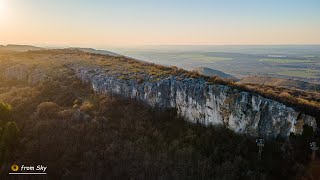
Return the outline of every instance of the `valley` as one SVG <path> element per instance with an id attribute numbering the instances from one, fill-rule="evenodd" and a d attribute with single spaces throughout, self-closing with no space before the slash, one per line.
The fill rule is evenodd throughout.
<path id="1" fill-rule="evenodd" d="M 270 45 L 271 46 L 146 46 L 138 48 L 118 49 L 113 49 L 115 51 L 128 56 L 160 64 L 180 67 L 189 70 L 200 67 L 205 67 L 219 70 L 232 75 L 240 79 L 249 76 L 267 76 L 279 78 L 286 78 L 319 84 L 320 74 L 320 46 L 316 45 L 285 46 L 285 45 L 274 46 Z"/>

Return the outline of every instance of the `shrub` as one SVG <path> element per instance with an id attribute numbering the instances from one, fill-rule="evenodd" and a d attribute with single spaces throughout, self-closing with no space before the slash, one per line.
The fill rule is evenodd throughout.
<path id="1" fill-rule="evenodd" d="M 11 105 L 5 103 L 1 101 L 0 102 L 0 125 L 8 121 L 10 118 L 11 113 L 12 109 Z"/>
<path id="2" fill-rule="evenodd" d="M 12 148 L 17 142 L 19 130 L 16 123 L 11 121 L 9 122 L 5 125 L 3 135 L 2 133 L 1 139 L 2 143 L 3 143 L 8 147 Z"/>
<path id="3" fill-rule="evenodd" d="M 39 117 L 46 118 L 55 118 L 57 114 L 57 113 L 60 109 L 60 106 L 57 104 L 53 102 L 44 102 L 42 103 L 37 106 L 37 110 L 36 113 Z"/>
<path id="4" fill-rule="evenodd" d="M 80 109 L 82 111 L 89 112 L 93 110 L 94 108 L 94 104 L 92 102 L 88 101 L 84 101 L 81 106 Z"/>
<path id="5" fill-rule="evenodd" d="M 13 155 L 14 151 L 18 144 L 19 132 L 19 130 L 16 123 L 9 121 L 11 122 L 7 122 L 5 126 L 1 128 L 0 126 L 0 163 L 7 162 L 8 162 L 8 159 Z"/>

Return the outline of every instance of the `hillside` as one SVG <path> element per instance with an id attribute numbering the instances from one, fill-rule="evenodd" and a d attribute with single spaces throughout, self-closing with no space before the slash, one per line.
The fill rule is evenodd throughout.
<path id="1" fill-rule="evenodd" d="M 320 85 L 306 82 L 295 80 L 280 78 L 269 77 L 261 76 L 250 76 L 252 77 L 248 77 L 242 78 L 239 82 L 239 83 L 244 84 L 255 84 L 271 86 L 285 87 L 289 88 L 293 88 L 302 90 L 319 91 L 320 91 Z"/>
<path id="2" fill-rule="evenodd" d="M 199 68 L 195 68 L 194 71 L 198 72 L 200 74 L 207 76 L 217 76 L 221 78 L 231 79 L 234 80 L 238 80 L 238 79 L 232 76 L 221 71 L 205 67 L 197 67 Z"/>
<path id="3" fill-rule="evenodd" d="M 91 48 L 81 48 L 73 47 L 68 49 L 73 50 L 79 50 L 85 52 L 99 54 L 105 55 L 116 56 L 120 56 L 120 55 L 109 51 L 103 50 L 99 50 Z"/>
<path id="4" fill-rule="evenodd" d="M 13 51 L 24 52 L 28 51 L 43 50 L 44 48 L 37 47 L 28 45 L 16 45 L 10 44 L 5 46 L 1 45 L 0 46 L 0 51 Z"/>
<path id="5" fill-rule="evenodd" d="M 51 50 L 21 53 L 16 53 L 5 58 L 13 60 L 3 62 L 4 76 L 8 78 L 14 78 L 35 83 L 40 82 L 47 78 L 44 71 L 48 71 L 54 66 L 61 64 L 67 66 L 73 70 L 79 78 L 86 82 L 91 83 L 94 90 L 98 93 L 111 93 L 122 97 L 135 99 L 155 108 L 166 109 L 175 108 L 180 116 L 191 122 L 207 125 L 223 125 L 238 133 L 243 133 L 255 136 L 262 136 L 268 138 L 287 138 L 291 133 L 298 134 L 302 133 L 302 125 L 306 124 L 316 129 L 317 127 L 316 119 L 319 119 L 319 98 L 318 94 L 309 93 L 255 85 L 242 85 L 216 77 L 209 77 L 201 75 L 195 72 L 191 72 L 176 68 L 157 65 L 136 60 L 121 56 L 113 56 L 88 53 L 78 50 L 63 49 L 59 50 Z M 32 71 L 31 67 L 42 67 L 43 70 Z M 27 57 L 31 60 L 24 60 L 23 66 L 20 59 L 24 59 Z M 20 65 L 11 65 L 19 62 Z"/>
<path id="6" fill-rule="evenodd" d="M 246 92 L 234 89 L 228 82 L 216 78 L 212 79 L 179 69 L 151 64 L 127 58 L 87 53 L 77 50 L 50 50 L 27 52 L 0 53 L 0 103 L 0 120 L 0 128 L 4 130 L 0 135 L 0 179 L 7 179 L 6 172 L 12 163 L 25 163 L 36 164 L 40 162 L 48 167 L 48 179 L 102 179 L 106 177 L 113 179 L 217 179 L 253 179 L 260 176 L 267 179 L 299 179 L 309 176 L 307 172 L 309 160 L 308 144 L 313 135 L 311 127 L 303 126 L 308 118 L 301 113 L 297 113 L 292 109 L 274 101 Z M 277 129 L 285 133 L 289 124 L 282 126 L 281 119 L 277 113 L 293 116 L 299 116 L 296 134 L 302 133 L 302 136 L 291 135 L 289 141 L 266 140 L 266 146 L 264 150 L 261 164 L 257 159 L 257 149 L 254 137 L 235 133 L 231 126 L 219 125 L 214 126 L 208 125 L 204 126 L 205 122 L 189 123 L 177 113 L 186 112 L 184 108 L 199 108 L 206 95 L 212 103 L 206 105 L 215 108 L 219 108 L 214 104 L 225 103 L 221 112 L 227 115 L 231 107 L 236 113 L 239 107 L 247 114 L 239 114 L 245 118 L 270 116 L 278 121 L 278 127 L 272 127 L 273 133 L 277 134 Z M 167 107 L 168 95 L 177 108 L 157 109 Z M 260 122 L 265 130 L 271 125 L 267 118 Z M 172 94 L 166 93 L 169 87 L 175 88 Z M 257 100 L 257 106 L 250 106 L 251 100 Z M 186 115 L 201 115 L 195 111 Z M 240 125 L 247 120 L 239 118 Z M 270 104 L 263 108 L 258 108 L 265 103 Z M 252 115 L 256 111 L 263 116 Z M 273 111 L 268 113 L 269 106 Z M 6 112 L 6 116 L 2 116 L 2 112 Z M 206 111 L 213 112 L 209 107 Z M 227 121 L 234 122 L 230 117 Z M 152 106 L 153 102 L 158 106 Z M 311 123 L 313 118 L 309 117 Z"/>

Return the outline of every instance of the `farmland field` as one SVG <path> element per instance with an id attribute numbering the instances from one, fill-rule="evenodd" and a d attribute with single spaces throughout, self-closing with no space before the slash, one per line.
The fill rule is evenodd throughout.
<path id="1" fill-rule="evenodd" d="M 238 78 L 242 78 L 248 76 L 268 76 L 293 79 L 320 84 L 320 45 L 291 45 L 285 46 L 280 45 L 278 46 L 151 46 L 135 48 L 119 49 L 113 49 L 115 52 L 146 61 L 164 65 L 175 66 L 189 70 L 192 70 L 199 67 L 205 67 L 214 69 L 225 72 Z"/>
<path id="2" fill-rule="evenodd" d="M 280 75 L 290 76 L 297 77 L 314 78 L 320 78 L 320 71 L 316 70 L 308 69 L 295 69 L 291 70 L 288 70 L 277 73 Z"/>
<path id="3" fill-rule="evenodd" d="M 280 63 L 305 63 L 312 62 L 312 60 L 304 59 L 281 59 L 269 58 L 265 58 L 263 59 L 259 59 L 260 62 L 265 62 Z"/>

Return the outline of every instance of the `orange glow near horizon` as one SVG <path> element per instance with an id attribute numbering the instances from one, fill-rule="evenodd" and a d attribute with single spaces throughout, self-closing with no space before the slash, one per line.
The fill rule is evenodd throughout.
<path id="1" fill-rule="evenodd" d="M 114 1 L 107 2 L 95 1 L 82 1 L 76 2 L 57 0 L 53 1 L 43 0 L 0 0 L 0 44 L 20 44 L 43 45 L 82 46 L 93 47 L 116 46 L 155 45 L 215 45 L 282 44 L 320 44 L 320 21 L 311 5 L 306 4 L 305 11 L 301 14 L 294 12 L 299 4 L 291 8 L 289 12 L 276 11 L 275 16 L 270 10 L 270 15 L 266 12 L 262 13 L 257 10 L 256 14 L 248 14 L 245 4 L 235 12 L 221 11 L 217 7 L 217 12 L 211 12 L 209 8 L 202 11 L 195 9 L 203 6 L 195 1 L 193 3 L 177 4 L 186 7 L 182 10 L 169 3 L 165 4 L 158 4 L 154 8 L 152 3 L 132 3 L 118 4 Z M 161 5 L 170 10 L 165 11 L 157 6 Z M 212 2 L 207 6 L 219 6 Z M 287 1 L 286 6 L 290 5 L 291 1 Z M 228 5 L 221 5 L 224 9 Z M 273 4 L 265 4 L 272 7 Z M 242 14 L 238 18 L 237 13 Z"/>

